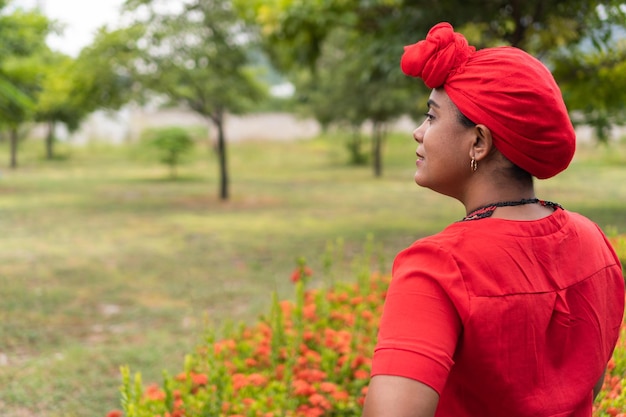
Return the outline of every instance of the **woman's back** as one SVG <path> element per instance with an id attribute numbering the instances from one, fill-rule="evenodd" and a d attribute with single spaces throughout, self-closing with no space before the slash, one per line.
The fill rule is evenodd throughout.
<path id="1" fill-rule="evenodd" d="M 574 213 L 558 210 L 553 215 L 537 221 L 521 222 L 491 219 L 455 224 L 433 240 L 452 237 L 450 249 L 462 276 L 465 290 L 453 283 L 448 288 L 450 297 L 460 315 L 463 326 L 453 358 L 454 363 L 441 396 L 438 416 L 590 416 L 593 385 L 601 376 L 618 337 L 624 300 L 624 283 L 619 262 L 602 235 L 592 222 Z"/>

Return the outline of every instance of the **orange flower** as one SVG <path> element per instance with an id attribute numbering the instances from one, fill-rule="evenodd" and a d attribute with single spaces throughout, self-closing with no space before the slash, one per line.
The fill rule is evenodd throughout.
<path id="1" fill-rule="evenodd" d="M 613 407 L 609 407 L 606 411 L 608 414 L 614 417 L 616 417 L 619 413 L 620 412 L 617 408 Z"/>
<path id="2" fill-rule="evenodd" d="M 191 373 L 191 377 L 194 385 L 199 386 L 203 386 L 207 384 L 208 382 L 208 376 L 205 374 L 201 374 Z"/>
<path id="3" fill-rule="evenodd" d="M 300 266 L 293 271 L 290 278 L 291 282 L 296 283 L 307 278 L 312 276 L 313 272 L 309 267 L 305 266 Z"/>
<path id="4" fill-rule="evenodd" d="M 322 408 L 326 410 L 331 410 L 332 406 L 328 400 L 322 395 L 317 393 L 312 395 L 309 398 L 309 403 L 314 406 L 316 406 Z"/>
<path id="5" fill-rule="evenodd" d="M 338 391 L 331 393 L 331 395 L 335 400 L 339 401 L 343 401 L 349 399 L 349 395 L 348 394 L 346 391 Z"/>
<path id="6" fill-rule="evenodd" d="M 240 373 L 236 373 L 231 376 L 233 388 L 236 391 L 240 390 L 240 389 L 249 385 L 249 383 L 246 375 Z"/>
<path id="7" fill-rule="evenodd" d="M 255 356 L 259 356 L 262 358 L 269 356 L 272 351 L 272 350 L 266 343 L 259 345 L 254 352 Z"/>
<path id="8" fill-rule="evenodd" d="M 367 379 L 369 378 L 369 374 L 367 371 L 360 369 L 359 369 L 354 372 L 354 378 L 357 379 L 362 380 Z"/>
<path id="9" fill-rule="evenodd" d="M 308 304 L 303 307 L 303 316 L 307 319 L 312 321 L 316 319 L 316 304 Z"/>
<path id="10" fill-rule="evenodd" d="M 324 415 L 325 414 L 324 410 L 318 407 L 310 407 L 306 405 L 300 405 L 302 406 L 298 407 L 296 416 L 309 417 L 320 417 Z"/>
<path id="11" fill-rule="evenodd" d="M 264 322 L 260 322 L 257 324 L 257 328 L 263 336 L 267 337 L 271 337 L 272 333 L 273 333 L 272 329 L 270 325 Z"/>
<path id="12" fill-rule="evenodd" d="M 350 303 L 354 306 L 356 306 L 362 304 L 364 300 L 364 297 L 362 296 L 354 296 L 350 301 Z"/>
<path id="13" fill-rule="evenodd" d="M 365 310 L 361 312 L 361 317 L 367 321 L 369 322 L 370 321 L 374 319 L 374 315 L 371 311 L 367 310 Z"/>
<path id="14" fill-rule="evenodd" d="M 297 378 L 313 383 L 314 382 L 321 382 L 327 379 L 327 374 L 321 370 L 315 369 L 302 369 L 296 373 Z"/>
<path id="15" fill-rule="evenodd" d="M 249 375 L 247 379 L 248 379 L 249 384 L 259 387 L 266 385 L 268 380 L 266 379 L 268 378 L 263 375 L 258 373 L 254 373 Z"/>
<path id="16" fill-rule="evenodd" d="M 294 395 L 310 396 L 316 392 L 314 387 L 306 381 L 302 379 L 297 379 L 292 382 L 292 386 Z"/>
<path id="17" fill-rule="evenodd" d="M 275 376 L 277 380 L 282 380 L 284 376 L 285 365 L 284 364 L 280 364 L 276 366 L 275 372 Z"/>
<path id="18" fill-rule="evenodd" d="M 290 317 L 293 306 L 292 302 L 288 300 L 284 300 L 279 303 L 281 310 L 282 313 L 284 318 Z"/>
<path id="19" fill-rule="evenodd" d="M 252 358 L 246 358 L 245 361 L 244 360 L 246 366 L 251 367 L 255 367 L 258 365 L 258 361 L 256 359 Z"/>
<path id="20" fill-rule="evenodd" d="M 362 365 L 366 364 L 370 361 L 369 358 L 366 357 L 362 355 L 357 355 L 353 360 L 351 364 L 351 368 L 354 369 L 355 369 L 361 366 Z"/>
<path id="21" fill-rule="evenodd" d="M 151 384 L 146 387 L 145 391 L 145 395 L 148 399 L 156 401 L 164 400 L 166 396 L 164 391 L 163 391 L 155 384 Z"/>
<path id="22" fill-rule="evenodd" d="M 225 339 L 214 344 L 214 350 L 216 354 L 220 354 L 222 351 L 227 350 L 234 351 L 236 347 L 236 342 L 232 339 Z"/>
<path id="23" fill-rule="evenodd" d="M 337 385 L 331 382 L 323 382 L 321 383 L 320 384 L 320 389 L 322 392 L 331 393 L 336 392 L 338 389 Z"/>

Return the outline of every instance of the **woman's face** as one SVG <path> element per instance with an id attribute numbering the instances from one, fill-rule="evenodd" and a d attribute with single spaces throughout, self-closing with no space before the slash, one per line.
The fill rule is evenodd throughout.
<path id="1" fill-rule="evenodd" d="M 472 145 L 476 136 L 474 128 L 463 126 L 459 120 L 459 112 L 443 88 L 433 89 L 428 102 L 428 110 L 425 121 L 413 133 L 414 139 L 418 142 L 415 181 L 418 185 L 455 198 L 460 198 L 463 194 L 467 179 L 472 173 L 470 166 Z"/>

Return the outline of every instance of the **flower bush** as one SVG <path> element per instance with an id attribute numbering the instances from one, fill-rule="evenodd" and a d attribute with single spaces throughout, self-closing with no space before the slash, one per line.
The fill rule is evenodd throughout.
<path id="1" fill-rule="evenodd" d="M 626 417 L 626 379 L 624 379 L 626 372 L 626 325 L 623 324 L 621 329 L 620 338 L 614 352 L 613 356 L 608 365 L 603 387 L 597 398 L 594 408 L 594 417 Z M 622 263 L 623 267 L 626 267 L 626 235 L 620 235 L 609 238 Z"/>
<path id="2" fill-rule="evenodd" d="M 212 333 L 206 336 L 206 343 L 185 358 L 183 371 L 173 376 L 165 373 L 162 384 L 143 384 L 139 372 L 132 376 L 127 366 L 122 368 L 121 402 L 123 410 L 110 411 L 107 417 L 279 417 L 324 417 L 360 416 L 367 388 L 378 323 L 389 279 L 386 275 L 361 273 L 356 283 L 337 283 L 324 290 L 306 288 L 314 273 L 301 261 L 291 277 L 296 289 L 295 301 L 280 301 L 274 296 L 270 312 L 252 326 L 242 326 L 230 335 L 217 340 Z M 594 417 L 618 416 L 626 417 L 626 383 L 623 377 L 626 370 L 626 326 L 608 368 L 603 388 L 594 406 Z M 612 239 L 622 260 L 626 260 L 626 239 L 622 236 Z"/>

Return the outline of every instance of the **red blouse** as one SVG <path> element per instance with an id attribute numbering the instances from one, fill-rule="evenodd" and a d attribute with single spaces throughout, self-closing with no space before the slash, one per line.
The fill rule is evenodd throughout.
<path id="1" fill-rule="evenodd" d="M 598 227 L 583 216 L 563 210 L 556 210 L 553 215 L 536 221 L 512 221 L 494 218 L 455 223 L 436 235 L 419 240 L 399 254 L 394 263 L 393 278 L 388 291 L 372 367 L 372 375 L 397 375 L 417 380 L 435 389 L 441 395 L 436 416 L 464 417 L 563 416 L 591 416 L 593 386 L 601 376 L 617 340 L 624 310 L 624 281 L 619 260 Z"/>

